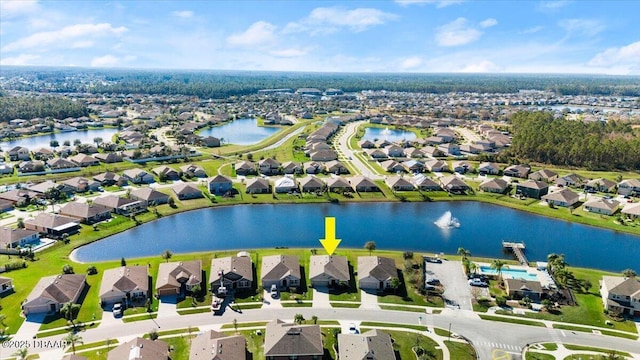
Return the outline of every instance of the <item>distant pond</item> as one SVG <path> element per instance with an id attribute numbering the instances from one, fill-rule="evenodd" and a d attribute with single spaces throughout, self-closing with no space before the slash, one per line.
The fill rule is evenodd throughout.
<path id="1" fill-rule="evenodd" d="M 266 127 L 258 126 L 258 119 L 246 118 L 244 119 L 238 119 L 228 123 L 202 130 L 198 134 L 203 137 L 212 136 L 220 139 L 224 138 L 225 143 L 241 145 L 248 145 L 257 143 L 265 139 L 279 131 L 282 128 L 274 127 Z"/>
<path id="2" fill-rule="evenodd" d="M 63 146 L 64 141 L 69 141 L 72 146 L 74 142 L 77 139 L 84 143 L 94 144 L 93 143 L 94 138 L 98 137 L 102 138 L 104 142 L 110 142 L 113 135 L 117 133 L 119 129 L 113 128 L 102 128 L 104 129 L 81 130 L 68 132 L 54 133 L 40 135 L 17 139 L 10 141 L 2 141 L 0 144 L 3 150 L 8 150 L 16 146 L 28 147 L 31 150 L 35 150 L 42 147 L 50 148 L 50 141 L 57 140 L 60 146 Z"/>
<path id="3" fill-rule="evenodd" d="M 630 267 L 640 271 L 640 237 L 549 218 L 486 203 L 459 201 L 461 202 L 397 203 L 317 204 L 243 205 L 205 209 L 168 216 L 82 247 L 75 251 L 76 260 L 90 262 L 159 255 L 166 249 L 176 253 L 284 247 L 321 248 L 318 240 L 324 236 L 324 217 L 336 216 L 336 236 L 342 240 L 340 247 L 362 248 L 365 242 L 371 240 L 376 242 L 378 249 L 411 250 L 418 252 L 455 253 L 460 246 L 470 250 L 472 255 L 493 258 L 513 256 L 502 252 L 501 241 L 524 241 L 527 247 L 526 252 L 529 261 L 544 260 L 547 254 L 552 252 L 565 254 L 568 263 L 574 266 L 589 267 L 617 272 Z M 433 224 L 446 211 L 451 211 L 461 224 L 459 228 L 443 230 Z"/>
<path id="4" fill-rule="evenodd" d="M 362 139 L 371 141 L 380 140 L 386 140 L 392 142 L 398 142 L 404 140 L 413 140 L 416 138 L 416 134 L 412 132 L 408 131 L 400 130 L 393 130 L 386 128 L 366 128 L 365 133 Z"/>

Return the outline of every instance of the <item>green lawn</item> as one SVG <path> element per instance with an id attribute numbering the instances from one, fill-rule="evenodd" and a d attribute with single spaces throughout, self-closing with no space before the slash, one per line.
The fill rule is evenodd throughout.
<path id="1" fill-rule="evenodd" d="M 472 345 L 467 343 L 463 343 L 451 341 L 445 341 L 445 344 L 449 350 L 451 359 L 468 359 L 472 360 L 477 359 L 477 355 L 475 350 Z"/>
<path id="2" fill-rule="evenodd" d="M 525 360 L 555 360 L 555 358 L 553 355 L 541 353 L 536 352 L 528 351 L 525 356 Z"/>
<path id="3" fill-rule="evenodd" d="M 187 336 L 189 335 L 184 335 L 162 339 L 164 341 L 169 345 L 170 353 L 170 358 L 173 360 L 189 360 L 189 355 L 191 344 L 191 339 L 195 337 L 196 335 Z"/>
<path id="4" fill-rule="evenodd" d="M 532 326 L 536 326 L 545 327 L 543 323 L 535 321 L 526 320 L 518 318 L 514 318 L 495 316 L 480 314 L 480 318 L 486 320 L 497 321 L 511 323 L 526 325 Z"/>

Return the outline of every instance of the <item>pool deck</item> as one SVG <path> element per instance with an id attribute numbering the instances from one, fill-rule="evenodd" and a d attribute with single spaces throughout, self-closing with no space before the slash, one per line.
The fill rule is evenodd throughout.
<path id="1" fill-rule="evenodd" d="M 525 271 L 529 275 L 534 275 L 541 284 L 542 288 L 555 288 L 556 286 L 555 282 L 546 270 L 540 270 L 534 267 L 514 265 L 510 265 L 504 267 L 502 271 L 502 275 L 504 279 L 512 279 L 515 277 L 508 270 Z M 491 264 L 487 263 L 476 263 L 479 269 L 479 273 L 485 275 L 496 275 L 495 270 L 485 271 L 491 267 Z M 527 277 L 525 280 L 533 280 Z"/>

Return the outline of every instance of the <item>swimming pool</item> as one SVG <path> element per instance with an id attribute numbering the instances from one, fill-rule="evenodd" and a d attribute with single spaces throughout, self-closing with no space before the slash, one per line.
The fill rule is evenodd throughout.
<path id="1" fill-rule="evenodd" d="M 538 280 L 537 274 L 528 273 L 526 270 L 520 269 L 513 269 L 503 268 L 501 272 L 504 279 L 505 278 L 520 279 L 534 281 Z M 487 275 L 493 275 L 497 276 L 497 271 L 489 266 L 480 266 L 479 268 L 481 273 Z"/>

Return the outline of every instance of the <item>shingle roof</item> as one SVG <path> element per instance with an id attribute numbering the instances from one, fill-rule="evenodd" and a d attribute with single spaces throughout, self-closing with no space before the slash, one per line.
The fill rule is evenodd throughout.
<path id="1" fill-rule="evenodd" d="M 162 287 L 167 285 L 176 287 L 180 287 L 182 283 L 189 285 L 193 285 L 200 284 L 202 280 L 202 266 L 200 260 L 192 260 L 194 261 L 178 262 L 160 263 L 156 283 L 156 289 L 162 288 Z"/>
<path id="2" fill-rule="evenodd" d="M 241 335 L 229 336 L 223 334 L 212 330 L 207 331 L 207 332 L 200 334 L 192 340 L 189 360 L 246 360 L 246 341 L 245 337 Z"/>
<path id="3" fill-rule="evenodd" d="M 310 257 L 309 272 L 309 278 L 312 279 L 318 276 L 325 274 L 334 279 L 345 282 L 350 280 L 350 276 L 348 262 L 345 256 L 314 255 L 313 255 Z"/>
<path id="4" fill-rule="evenodd" d="M 142 360 L 151 359 L 155 360 L 168 359 L 169 349 L 168 344 L 161 340 L 151 340 L 138 337 L 130 341 L 123 343 L 112 350 L 108 354 L 107 360 Z"/>
<path id="5" fill-rule="evenodd" d="M 275 320 L 267 324 L 264 345 L 264 355 L 268 357 L 270 356 L 315 355 L 322 356 L 324 352 L 322 342 L 322 334 L 318 325 L 297 325 L 285 323 L 280 320 Z"/>
<path id="6" fill-rule="evenodd" d="M 61 275 L 55 275 L 41 278 L 32 291 L 28 296 L 26 300 L 25 307 L 28 307 L 33 301 L 38 302 L 43 300 L 50 301 L 61 304 L 74 300 L 83 289 L 86 281 L 86 274 L 63 274 Z"/>
<path id="7" fill-rule="evenodd" d="M 390 335 L 384 332 L 375 329 L 361 334 L 338 334 L 338 342 L 340 349 L 339 356 L 339 360 L 384 360 L 395 359 L 395 355 Z"/>
<path id="8" fill-rule="evenodd" d="M 99 293 L 101 297 L 113 291 L 129 292 L 137 288 L 143 291 L 148 291 L 148 271 L 147 266 L 124 266 L 113 269 L 109 269 L 104 271 L 101 285 Z"/>
<path id="9" fill-rule="evenodd" d="M 266 256 L 262 258 L 262 267 L 261 271 L 262 281 L 278 280 L 290 275 L 295 278 L 301 279 L 299 260 L 297 256 L 287 255 L 273 255 L 271 256 Z"/>
<path id="10" fill-rule="evenodd" d="M 398 276 L 395 261 L 391 258 L 375 256 L 360 256 L 358 259 L 358 276 L 362 278 L 367 276 L 371 276 L 380 281 L 385 281 Z"/>
<path id="11" fill-rule="evenodd" d="M 252 259 L 247 256 L 238 257 L 232 256 L 233 257 L 216 258 L 212 259 L 211 265 L 210 284 L 220 279 L 218 273 L 223 272 L 226 278 L 233 277 L 244 278 L 253 282 L 253 272 Z"/>

